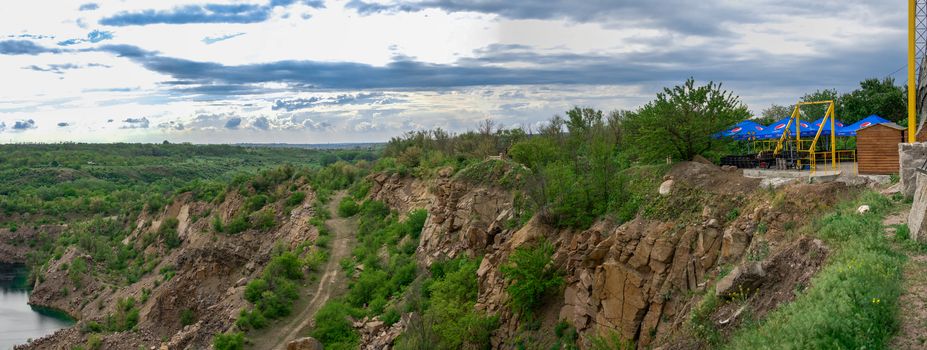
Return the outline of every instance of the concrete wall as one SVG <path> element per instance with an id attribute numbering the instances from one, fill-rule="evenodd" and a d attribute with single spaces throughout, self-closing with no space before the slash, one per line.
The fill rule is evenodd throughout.
<path id="1" fill-rule="evenodd" d="M 900 180 L 902 189 L 902 193 L 906 196 L 910 197 L 914 196 L 917 182 L 916 175 L 918 172 L 915 170 L 924 164 L 927 159 L 927 143 L 914 143 L 912 144 L 902 143 L 898 145 L 899 152 L 900 172 Z"/>

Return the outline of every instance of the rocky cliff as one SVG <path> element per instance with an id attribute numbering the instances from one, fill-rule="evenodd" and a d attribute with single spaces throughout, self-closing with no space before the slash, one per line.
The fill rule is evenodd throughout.
<path id="1" fill-rule="evenodd" d="M 53 259 L 36 284 L 30 298 L 30 303 L 63 310 L 80 320 L 77 325 L 20 347 L 24 349 L 70 349 L 76 344 L 86 343 L 89 334 L 83 331 L 95 324 L 104 324 L 109 316 L 118 313 L 119 301 L 134 297 L 139 313 L 137 329 L 130 332 L 98 333 L 104 349 L 160 348 L 165 349 L 201 349 L 210 348 L 213 336 L 230 328 L 246 303 L 242 297 L 245 283 L 258 275 L 271 256 L 273 249 L 291 249 L 303 242 L 316 240 L 319 231 L 308 222 L 316 211 L 313 192 L 306 182 L 280 184 L 276 190 L 278 201 L 266 205 L 274 210 L 278 224 L 268 231 L 250 229 L 235 235 L 214 232 L 211 226 L 213 215 L 227 223 L 244 205 L 242 194 L 235 190 L 229 191 L 220 203 L 209 203 L 197 200 L 190 194 L 180 196 L 167 207 L 152 214 L 143 213 L 134 224 L 135 228 L 123 241 L 141 251 L 150 269 L 137 282 L 126 284 L 113 276 L 108 276 L 104 267 L 74 247 L 69 248 L 59 259 Z M 143 243 L 169 218 L 177 219 L 176 231 L 181 243 L 172 249 L 159 237 L 147 245 Z M 65 267 L 77 258 L 85 259 L 90 267 L 87 273 L 71 279 Z M 289 211 L 284 210 L 284 201 L 293 190 L 308 193 L 307 199 Z M 192 324 L 182 325 L 181 313 L 191 313 L 196 318 Z"/>
<path id="2" fill-rule="evenodd" d="M 813 213 L 830 207 L 849 190 L 842 184 L 794 185 L 778 192 L 759 191 L 759 180 L 744 178 L 738 173 L 699 163 L 680 163 L 665 175 L 666 195 L 657 195 L 659 188 L 651 188 L 653 209 L 624 224 L 605 219 L 582 231 L 554 228 L 536 216 L 522 227 L 512 227 L 513 192 L 498 187 L 473 184 L 453 176 L 451 170 L 442 170 L 437 178 L 426 180 L 380 174 L 369 178 L 374 182 L 371 195 L 401 210 L 417 207 L 426 208 L 429 214 L 417 253 L 421 263 L 426 266 L 437 260 L 464 255 L 482 259 L 478 272 L 479 286 L 478 308 L 500 316 L 501 324 L 493 335 L 492 344 L 494 348 L 513 348 L 517 342 L 533 336 L 539 344 L 550 344 L 553 325 L 562 319 L 580 331 L 582 344 L 590 336 L 613 332 L 642 346 L 699 347 L 683 326 L 700 296 L 714 289 L 719 276 L 733 270 L 740 276 L 739 267 L 755 262 L 768 273 L 755 285 L 766 288 L 749 299 L 763 313 L 792 298 L 789 288 L 806 283 L 818 268 L 827 249 L 817 241 L 802 239 L 795 229 L 802 226 Z M 507 306 L 506 283 L 500 271 L 507 258 L 516 248 L 544 240 L 555 245 L 554 264 L 565 275 L 566 287 L 540 310 L 541 330 L 525 330 L 521 315 L 512 314 Z M 735 310 L 721 310 L 713 317 L 728 324 L 736 319 Z M 735 288 L 747 285 L 736 279 Z M 805 267 L 796 274 L 796 265 Z"/>

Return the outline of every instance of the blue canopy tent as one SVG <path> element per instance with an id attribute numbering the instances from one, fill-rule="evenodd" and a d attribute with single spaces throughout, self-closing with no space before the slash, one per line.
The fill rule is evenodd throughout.
<path id="1" fill-rule="evenodd" d="M 876 124 L 889 123 L 890 121 L 881 117 L 877 115 L 871 115 L 867 117 L 850 125 L 837 129 L 837 136 L 856 136 L 856 132 L 860 129 Z"/>
<path id="2" fill-rule="evenodd" d="M 738 140 L 742 140 L 754 137 L 766 129 L 763 125 L 749 120 L 745 120 L 734 125 L 734 126 L 712 135 L 715 139 L 729 137 Z"/>
<path id="3" fill-rule="evenodd" d="M 790 119 L 788 117 L 780 120 L 769 125 L 764 132 L 757 135 L 757 139 L 778 139 L 783 133 L 783 129 L 788 125 L 790 136 L 795 136 L 795 124 L 789 125 L 788 124 Z M 805 130 L 811 128 L 811 124 L 808 122 L 803 120 L 801 123 L 802 135 L 805 136 Z"/>
<path id="4" fill-rule="evenodd" d="M 789 118 L 783 118 L 773 123 L 766 127 L 764 131 L 756 135 L 758 139 L 772 139 L 781 136 L 782 132 L 789 120 Z"/>
<path id="5" fill-rule="evenodd" d="M 802 137 L 814 137 L 818 131 L 818 129 L 822 129 L 821 131 L 821 136 L 830 135 L 831 129 L 831 121 L 824 122 L 824 118 L 823 117 L 811 123 L 810 128 L 806 129 L 804 124 L 802 125 L 801 134 Z M 834 122 L 838 136 L 839 136 L 839 130 L 845 126 L 840 120 L 835 120 Z M 823 129 L 821 124 L 824 124 Z"/>

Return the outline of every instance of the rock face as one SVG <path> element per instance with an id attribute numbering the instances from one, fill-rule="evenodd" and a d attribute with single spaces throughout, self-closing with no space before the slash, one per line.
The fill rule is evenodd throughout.
<path id="1" fill-rule="evenodd" d="M 414 178 L 401 176 L 397 173 L 391 174 L 380 173 L 369 176 L 368 179 L 372 184 L 369 194 L 369 198 L 381 201 L 402 213 L 406 213 L 413 209 L 420 208 L 426 208 L 431 201 L 432 197 L 427 188 L 425 182 Z"/>
<path id="2" fill-rule="evenodd" d="M 490 247 L 498 244 L 504 230 L 509 234 L 514 230 L 506 228 L 506 224 L 513 215 L 513 195 L 507 190 L 477 185 L 452 178 L 450 171 L 443 170 L 438 172 L 439 177 L 428 187 L 419 180 L 413 180 L 396 175 L 388 176 L 380 173 L 369 178 L 375 183 L 370 192 L 371 198 L 383 201 L 401 212 L 417 208 L 427 209 L 429 214 L 423 228 L 417 253 L 423 264 L 427 266 L 439 259 L 454 258 L 462 254 L 474 257 L 481 255 Z"/>
<path id="3" fill-rule="evenodd" d="M 285 195 L 277 202 L 268 204 L 277 214 L 279 225 L 268 231 L 249 230 L 235 235 L 212 234 L 210 215 L 218 215 L 225 223 L 242 208 L 244 198 L 236 191 L 228 192 L 223 202 L 217 205 L 194 200 L 191 195 L 181 195 L 165 209 L 153 215 L 142 213 L 124 242 L 134 246 L 156 263 L 148 274 L 144 274 L 135 282 L 124 286 L 125 280 L 110 280 L 108 276 L 93 271 L 104 268 L 89 256 L 72 247 L 65 251 L 61 258 L 51 261 L 40 283 L 35 284 L 29 303 L 59 309 L 81 320 L 76 326 L 25 345 L 21 349 L 56 349 L 84 343 L 87 335 L 79 331 L 89 321 L 104 322 L 107 316 L 116 312 L 116 305 L 120 299 L 134 298 L 139 311 L 137 331 L 117 333 L 100 333 L 104 349 L 160 348 L 179 349 L 202 349 L 210 347 L 214 335 L 228 330 L 247 303 L 243 298 L 244 283 L 260 274 L 276 246 L 283 245 L 292 248 L 303 242 L 316 239 L 319 231 L 308 223 L 315 212 L 313 191 L 305 182 L 281 184 L 278 192 L 286 193 L 292 186 L 308 195 L 302 204 L 288 212 L 283 210 Z M 177 233 L 181 241 L 180 246 L 172 249 L 157 239 L 143 250 L 144 236 L 154 234 L 166 218 L 178 219 Z M 76 259 L 86 260 L 88 272 L 73 279 L 62 266 L 73 264 Z M 185 326 L 181 325 L 181 314 L 186 311 L 195 314 L 195 323 Z M 172 271 L 171 278 L 159 271 Z"/>
<path id="4" fill-rule="evenodd" d="M 521 246 L 545 240 L 556 247 L 552 262 L 564 274 L 565 284 L 561 298 L 547 303 L 553 321 L 564 320 L 577 329 L 582 336 L 610 329 L 642 346 L 662 344 L 666 337 L 682 325 L 691 306 L 690 293 L 705 290 L 716 278 L 720 266 L 727 264 L 739 265 L 747 254 L 757 250 L 758 223 L 764 223 L 764 237 L 781 237 L 795 225 L 806 221 L 811 211 L 830 206 L 846 192 L 843 184 L 803 184 L 786 187 L 775 205 L 760 193 L 756 200 L 747 200 L 759 186 L 759 180 L 745 178 L 738 172 L 724 172 L 715 166 L 698 163 L 682 163 L 663 180 L 672 180 L 674 184 L 659 187 L 696 188 L 709 194 L 700 211 L 684 215 L 681 211 L 660 219 L 639 217 L 621 225 L 603 219 L 584 231 L 552 228 L 536 216 L 516 230 L 504 224 L 511 216 L 512 200 L 508 191 L 465 183 L 447 174 L 441 175 L 429 186 L 413 185 L 414 181 L 385 177 L 379 187 L 398 189 L 399 196 L 374 191 L 374 197 L 409 207 L 407 199 L 433 196 L 427 208 L 429 212 L 418 251 L 422 264 L 428 265 L 439 259 L 464 255 L 482 258 L 477 274 L 479 291 L 476 308 L 499 317 L 500 325 L 491 338 L 492 348 L 514 348 L 518 340 L 522 317 L 512 313 L 507 305 L 506 282 L 499 270 L 513 250 Z M 794 283 L 806 283 L 818 266 L 810 262 L 797 264 L 782 257 L 777 264 L 745 265 L 729 283 L 734 287 L 776 282 L 791 278 Z M 792 265 L 802 267 L 803 275 L 796 277 L 788 275 Z M 676 191 L 653 191 L 671 201 Z M 784 295 L 788 292 L 764 285 L 767 290 Z M 429 194 L 416 193 L 414 188 L 430 188 Z M 807 244 L 794 249 L 798 251 L 814 250 Z M 824 253 L 816 252 L 818 265 Z M 364 348 L 376 348 L 363 341 Z M 736 208 L 740 215 L 730 214 Z M 778 305 L 770 300 L 765 305 Z"/>
<path id="5" fill-rule="evenodd" d="M 754 292 L 765 281 L 766 273 L 761 263 L 755 261 L 736 267 L 726 276 L 718 281 L 716 285 L 716 295 L 725 298 L 744 297 Z"/>
<path id="6" fill-rule="evenodd" d="M 311 337 L 306 337 L 304 338 L 300 338 L 287 343 L 287 347 L 286 350 L 323 350 L 322 344 L 317 340 Z"/>
<path id="7" fill-rule="evenodd" d="M 923 174 L 917 173 L 916 177 L 917 181 L 917 189 L 914 194 L 914 199 L 908 216 L 907 223 L 911 234 L 911 238 L 920 242 L 927 242 L 927 226 L 925 220 L 927 217 L 927 175 Z"/>
<path id="8" fill-rule="evenodd" d="M 373 319 L 365 318 L 353 324 L 354 328 L 361 334 L 361 344 L 360 348 L 366 350 L 387 350 L 391 348 L 394 342 L 402 333 L 408 323 L 410 314 L 406 314 L 397 322 L 388 327 L 384 322 L 377 319 Z"/>

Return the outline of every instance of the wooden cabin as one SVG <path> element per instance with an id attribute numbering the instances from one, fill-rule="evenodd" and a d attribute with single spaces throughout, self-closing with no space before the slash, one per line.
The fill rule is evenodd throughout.
<path id="1" fill-rule="evenodd" d="M 906 128 L 900 126 L 894 123 L 881 123 L 862 128 L 857 131 L 857 150 L 858 168 L 859 174 L 866 174 L 870 175 L 877 174 L 896 174 L 900 172 L 898 144 L 905 142 L 905 134 Z"/>

